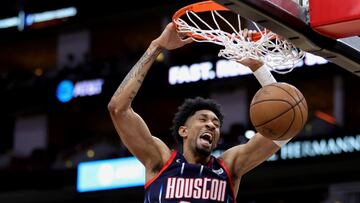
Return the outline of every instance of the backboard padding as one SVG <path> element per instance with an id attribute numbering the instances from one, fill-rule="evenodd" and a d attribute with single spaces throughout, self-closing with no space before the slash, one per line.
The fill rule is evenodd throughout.
<path id="1" fill-rule="evenodd" d="M 331 39 L 316 32 L 309 25 L 307 18 L 307 10 L 294 2 L 289 0 L 215 0 L 216 2 L 221 4 L 244 17 L 285 37 L 299 48 L 305 51 L 322 57 L 340 66 L 356 75 L 360 76 L 360 54 L 359 50 L 339 40 Z M 355 38 L 354 40 L 360 40 Z"/>

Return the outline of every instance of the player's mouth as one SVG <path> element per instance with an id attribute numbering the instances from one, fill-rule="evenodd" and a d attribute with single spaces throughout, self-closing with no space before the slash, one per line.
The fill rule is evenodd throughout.
<path id="1" fill-rule="evenodd" d="M 200 135 L 200 139 L 202 144 L 211 146 L 211 145 L 213 141 L 213 135 L 209 132 L 204 132 L 204 133 Z"/>

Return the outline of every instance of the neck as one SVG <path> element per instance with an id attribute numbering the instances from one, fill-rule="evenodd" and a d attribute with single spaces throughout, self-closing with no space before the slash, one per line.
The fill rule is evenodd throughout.
<path id="1" fill-rule="evenodd" d="M 197 153 L 195 152 L 190 151 L 192 150 L 188 150 L 184 149 L 183 151 L 183 155 L 187 161 L 188 163 L 195 164 L 203 164 L 203 165 L 209 162 L 211 157 L 209 154 L 209 156 L 205 156 Z"/>

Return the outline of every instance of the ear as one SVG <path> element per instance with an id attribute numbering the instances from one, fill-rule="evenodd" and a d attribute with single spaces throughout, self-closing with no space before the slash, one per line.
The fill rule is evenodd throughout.
<path id="1" fill-rule="evenodd" d="M 183 138 L 187 137 L 187 127 L 185 126 L 180 126 L 178 130 L 179 135 Z"/>

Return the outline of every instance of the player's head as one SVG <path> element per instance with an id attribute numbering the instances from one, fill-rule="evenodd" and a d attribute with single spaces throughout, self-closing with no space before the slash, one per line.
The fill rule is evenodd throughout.
<path id="1" fill-rule="evenodd" d="M 187 148 L 189 148 L 195 152 L 204 155 L 210 155 L 212 151 L 217 145 L 218 140 L 220 135 L 220 128 L 222 124 L 223 120 L 223 116 L 220 105 L 213 100 L 209 99 L 205 99 L 200 97 L 197 97 L 193 99 L 186 99 L 182 105 L 178 109 L 178 111 L 173 119 L 172 134 L 176 139 L 184 144 L 188 145 Z"/>

